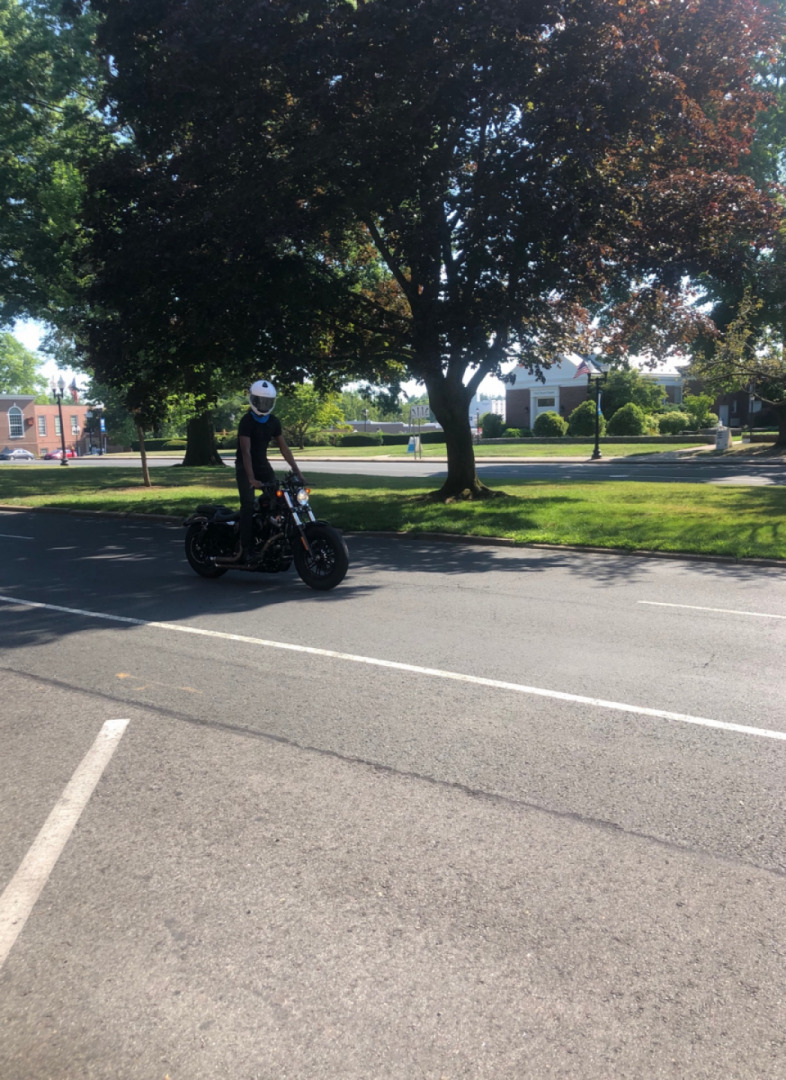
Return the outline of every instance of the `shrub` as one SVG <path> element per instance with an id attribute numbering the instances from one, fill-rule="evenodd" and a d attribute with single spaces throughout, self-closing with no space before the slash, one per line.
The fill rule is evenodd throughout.
<path id="1" fill-rule="evenodd" d="M 505 438 L 521 438 L 530 437 L 532 432 L 527 428 L 523 429 L 519 428 L 511 427 L 510 428 L 506 427 L 503 434 Z"/>
<path id="2" fill-rule="evenodd" d="M 666 435 L 676 435 L 686 430 L 690 427 L 690 419 L 688 415 L 681 411 L 670 411 L 656 415 L 659 433 Z"/>
<path id="3" fill-rule="evenodd" d="M 706 428 L 716 425 L 718 421 L 716 414 L 710 412 L 714 399 L 706 394 L 692 394 L 688 392 L 684 396 L 682 408 L 690 417 L 690 426 L 694 429 Z"/>
<path id="4" fill-rule="evenodd" d="M 187 439 L 183 438 L 167 438 L 145 437 L 145 448 L 148 453 L 152 452 L 170 450 L 181 450 L 185 451 L 187 447 Z M 132 442 L 132 449 L 138 452 L 140 449 L 140 444 L 137 439 Z"/>
<path id="5" fill-rule="evenodd" d="M 348 447 L 357 446 L 370 446 L 381 445 L 382 441 L 382 434 L 380 430 L 376 432 L 347 434 L 340 437 L 339 445 Z"/>
<path id="6" fill-rule="evenodd" d="M 634 403 L 630 402 L 620 408 L 613 414 L 608 423 L 607 430 L 609 435 L 618 436 L 639 436 L 644 434 L 647 426 L 646 415 L 642 409 Z"/>
<path id="7" fill-rule="evenodd" d="M 504 424 L 501 416 L 495 413 L 486 412 L 482 417 L 480 422 L 483 438 L 493 439 L 501 437 L 503 432 Z"/>
<path id="8" fill-rule="evenodd" d="M 539 414 L 534 423 L 533 428 L 534 435 L 547 438 L 564 436 L 568 428 L 568 424 L 566 420 L 555 412 L 551 411 Z"/>
<path id="9" fill-rule="evenodd" d="M 575 408 L 570 414 L 568 424 L 568 435 L 575 437 L 594 436 L 595 430 L 596 405 L 594 400 L 587 400 Z M 599 427 L 599 433 L 602 437 L 606 432 L 606 420 L 601 413 Z"/>

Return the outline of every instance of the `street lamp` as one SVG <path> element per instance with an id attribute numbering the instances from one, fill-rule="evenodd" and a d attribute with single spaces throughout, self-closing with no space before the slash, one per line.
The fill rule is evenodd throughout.
<path id="1" fill-rule="evenodd" d="M 595 405 L 595 437 L 594 448 L 591 456 L 591 460 L 600 460 L 602 456 L 599 445 L 600 432 L 601 400 L 601 387 L 607 378 L 607 373 L 598 368 L 588 371 L 588 396 L 594 397 Z"/>
<path id="2" fill-rule="evenodd" d="M 64 466 L 68 465 L 63 419 L 62 406 L 62 400 L 66 384 L 62 375 L 61 375 L 57 383 L 53 381 L 51 387 L 52 394 L 57 401 L 59 414 L 62 456 L 60 464 Z"/>

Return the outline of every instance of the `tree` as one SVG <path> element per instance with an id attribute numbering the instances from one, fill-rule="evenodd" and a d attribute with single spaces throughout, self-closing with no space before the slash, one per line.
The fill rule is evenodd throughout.
<path id="1" fill-rule="evenodd" d="M 753 77 L 777 37 L 760 0 L 667 0 L 633 5 L 581 0 L 567 5 L 491 0 L 448 2 L 309 0 L 293 6 L 265 0 L 194 0 L 190 2 L 94 0 L 104 18 L 100 40 L 116 71 L 109 95 L 118 120 L 133 130 L 140 155 L 105 184 L 117 205 L 144 209 L 144 226 L 134 229 L 110 214 L 94 226 L 108 240 L 96 275 L 100 286 L 115 275 L 113 245 L 128 238 L 122 265 L 154 270 L 156 296 L 134 279 L 127 306 L 139 310 L 138 333 L 111 355 L 132 368 L 145 339 L 155 344 L 158 377 L 174 387 L 177 367 L 202 365 L 206 341 L 212 365 L 272 364 L 292 383 L 311 373 L 318 385 L 363 374 L 371 382 L 398 367 L 426 385 L 432 410 L 445 431 L 449 467 L 441 497 L 485 494 L 475 469 L 468 406 L 481 381 L 520 355 L 535 370 L 588 334 L 594 317 L 608 352 L 663 350 L 712 325 L 683 283 L 700 280 L 709 302 L 771 242 L 776 204 L 737 168 L 764 98 Z M 121 288 L 97 293 L 114 309 Z M 200 327 L 202 309 L 217 316 Z M 148 305 L 159 314 L 146 327 Z"/>
<path id="2" fill-rule="evenodd" d="M 39 359 L 8 332 L 2 332 L 0 336 L 0 393 L 9 394 L 29 394 L 38 395 L 46 392 L 46 381 L 38 370 Z"/>
<path id="3" fill-rule="evenodd" d="M 278 396 L 276 404 L 276 412 L 281 421 L 286 439 L 303 449 L 307 435 L 313 432 L 323 430 L 341 421 L 342 413 L 337 401 L 337 395 L 320 395 L 312 384 L 306 383 Z"/>
<path id="4" fill-rule="evenodd" d="M 77 287 L 73 259 L 81 241 L 78 220 L 83 192 L 82 164 L 98 150 L 100 130 L 93 106 L 98 95 L 98 71 L 89 46 L 95 23 L 92 13 L 67 12 L 60 0 L 0 0 L 0 239 L 0 325 L 24 314 L 55 321 Z"/>
<path id="5" fill-rule="evenodd" d="M 690 364 L 690 375 L 718 394 L 744 390 L 769 406 L 777 418 L 778 428 L 776 447 L 786 448 L 786 312 L 781 298 L 773 298 L 769 306 L 756 299 L 749 290 L 741 300 L 737 315 L 730 323 L 718 344 L 710 353 L 696 356 Z M 691 397 L 685 397 L 685 409 L 689 407 Z"/>
<path id="6" fill-rule="evenodd" d="M 622 406 L 632 402 L 641 408 L 644 413 L 651 413 L 660 411 L 666 399 L 666 394 L 663 387 L 647 378 L 634 368 L 624 368 L 610 372 L 603 386 L 601 404 L 603 415 L 608 419 Z"/>

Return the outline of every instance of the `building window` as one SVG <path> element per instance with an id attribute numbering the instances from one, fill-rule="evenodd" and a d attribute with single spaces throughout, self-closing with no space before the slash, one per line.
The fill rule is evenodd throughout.
<path id="1" fill-rule="evenodd" d="M 46 436 L 47 432 L 46 417 L 40 414 L 37 418 L 38 435 L 44 437 Z"/>
<path id="2" fill-rule="evenodd" d="M 78 416 L 72 414 L 70 417 L 71 435 L 76 436 L 79 430 L 78 421 Z"/>
<path id="3" fill-rule="evenodd" d="M 54 418 L 55 428 L 55 435 L 60 437 L 61 433 L 61 424 L 60 417 L 58 416 Z"/>
<path id="4" fill-rule="evenodd" d="M 22 438 L 24 435 L 23 414 L 21 409 L 17 406 L 11 406 L 8 412 L 9 434 L 9 438 Z"/>

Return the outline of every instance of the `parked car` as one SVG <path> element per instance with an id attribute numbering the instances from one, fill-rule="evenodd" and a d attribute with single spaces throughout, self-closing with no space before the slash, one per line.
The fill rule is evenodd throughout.
<path id="1" fill-rule="evenodd" d="M 7 447 L 0 451 L 0 460 L 9 461 L 23 461 L 34 460 L 35 455 L 26 449 L 18 447 L 11 449 Z"/>
<path id="2" fill-rule="evenodd" d="M 56 449 L 44 455 L 44 460 L 61 460 L 63 456 L 63 452 L 62 449 Z M 71 449 L 66 449 L 66 458 L 72 458 L 76 457 L 75 452 Z"/>

